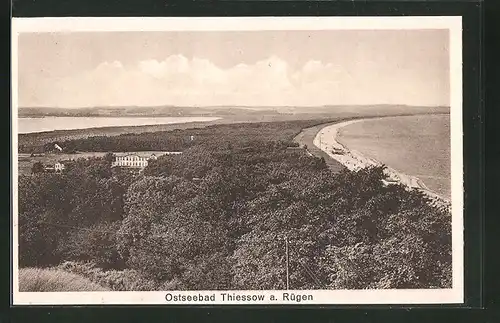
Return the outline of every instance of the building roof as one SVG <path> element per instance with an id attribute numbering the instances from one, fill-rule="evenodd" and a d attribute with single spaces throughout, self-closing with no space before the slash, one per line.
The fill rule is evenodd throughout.
<path id="1" fill-rule="evenodd" d="M 130 157 L 143 158 L 141 159 L 147 158 L 145 159 L 150 158 L 157 155 L 152 154 L 136 153 L 118 153 L 120 154 L 115 154 L 115 157 Z"/>
<path id="2" fill-rule="evenodd" d="M 134 156 L 143 158 L 158 157 L 165 155 L 173 155 L 182 154 L 182 151 L 168 151 L 162 152 L 156 151 L 154 152 L 147 151 L 143 152 L 128 152 L 112 153 L 117 157 L 125 157 L 129 156 L 134 157 Z"/>
<path id="3" fill-rule="evenodd" d="M 151 155 L 139 154 L 131 153 L 129 154 L 119 154 L 121 155 L 115 154 L 116 157 L 136 157 L 147 158 L 151 157 Z"/>
<path id="4" fill-rule="evenodd" d="M 148 158 L 152 156 L 156 156 L 157 157 L 168 154 L 174 154 L 183 153 L 181 152 L 168 152 L 150 151 L 146 151 L 142 152 L 120 152 L 112 153 L 117 157 L 136 156 L 146 158 Z"/>

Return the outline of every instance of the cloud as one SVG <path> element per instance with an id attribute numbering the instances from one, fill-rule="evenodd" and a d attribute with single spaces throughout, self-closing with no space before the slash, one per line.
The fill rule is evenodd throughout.
<path id="1" fill-rule="evenodd" d="M 30 81 L 29 95 L 20 95 L 21 100 L 37 101 L 39 105 L 74 106 L 153 105 L 314 105 L 341 104 L 374 103 L 374 97 L 380 97 L 380 91 L 387 91 L 382 84 L 374 84 L 373 79 L 353 76 L 354 71 L 342 66 L 311 59 L 300 67 L 292 69 L 287 62 L 275 55 L 251 64 L 239 64 L 225 69 L 204 58 L 188 58 L 181 55 L 173 55 L 161 60 L 144 60 L 132 65 L 125 65 L 118 61 L 104 62 L 92 69 L 79 74 L 57 79 L 42 80 L 39 86 Z"/>
<path id="2" fill-rule="evenodd" d="M 264 92 L 268 91 L 272 89 L 277 90 L 287 89 L 291 86 L 288 78 L 287 63 L 276 57 L 257 62 L 253 65 L 240 64 L 225 70 L 218 67 L 208 60 L 198 58 L 194 58 L 190 60 L 180 55 L 175 55 L 169 57 L 162 61 L 150 60 L 139 62 L 138 68 L 141 72 L 154 78 L 167 85 L 170 91 L 181 91 L 198 94 L 225 94 L 237 92 L 244 94 Z"/>
<path id="3" fill-rule="evenodd" d="M 296 91 L 290 79 L 291 73 L 287 63 L 279 58 L 274 56 L 250 65 L 239 64 L 227 69 L 222 69 L 206 59 L 196 58 L 189 59 L 181 55 L 172 55 L 161 61 L 153 60 L 145 60 L 131 66 L 125 66 L 118 61 L 101 63 L 92 70 L 68 77 L 50 80 L 49 89 L 45 88 L 40 99 L 50 105 L 59 102 L 59 106 L 133 105 L 154 105 L 163 104 L 186 105 L 251 104 L 281 104 L 286 101 L 284 95 Z"/>

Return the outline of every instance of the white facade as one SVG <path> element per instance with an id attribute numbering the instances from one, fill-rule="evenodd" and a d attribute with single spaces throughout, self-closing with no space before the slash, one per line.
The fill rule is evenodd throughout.
<path id="1" fill-rule="evenodd" d="M 65 165 L 59 162 L 57 162 L 56 164 L 55 162 L 54 169 L 56 171 L 63 171 L 65 169 Z"/>
<path id="2" fill-rule="evenodd" d="M 148 165 L 148 161 L 151 157 L 152 158 L 156 159 L 156 156 L 153 155 L 149 157 L 142 156 L 130 154 L 131 155 L 120 156 L 116 156 L 115 160 L 112 164 L 112 166 L 124 167 L 137 168 L 143 168 L 147 166 Z"/>
<path id="3" fill-rule="evenodd" d="M 115 159 L 112 163 L 112 167 L 140 168 L 139 169 L 145 168 L 148 164 L 148 160 L 157 160 L 158 156 L 154 153 L 149 153 L 145 152 L 143 153 L 139 152 L 135 153 L 115 153 Z M 159 155 L 181 154 L 183 152 L 161 152 Z"/>

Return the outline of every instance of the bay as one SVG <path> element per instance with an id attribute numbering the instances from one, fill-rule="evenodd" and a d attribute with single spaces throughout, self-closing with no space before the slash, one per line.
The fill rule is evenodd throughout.
<path id="1" fill-rule="evenodd" d="M 59 130 L 86 129 L 92 128 L 107 127 L 132 126 L 157 125 L 168 124 L 175 124 L 193 122 L 206 122 L 221 119 L 216 117 L 131 117 L 43 117 L 39 118 L 18 118 L 18 133 L 32 133 Z"/>

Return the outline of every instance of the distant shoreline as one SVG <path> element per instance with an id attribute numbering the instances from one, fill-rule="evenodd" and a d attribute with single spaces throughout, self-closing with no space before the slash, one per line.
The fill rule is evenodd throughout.
<path id="1" fill-rule="evenodd" d="M 108 116 L 90 117 L 60 116 L 45 116 L 47 117 L 23 118 L 18 119 L 37 119 L 54 118 L 58 119 L 63 118 L 68 118 L 72 120 L 81 118 L 84 119 L 90 118 L 91 119 L 110 119 L 114 120 L 122 118 L 130 120 L 131 119 L 138 120 L 136 119 L 152 120 L 143 124 L 139 124 L 131 123 L 133 124 L 116 125 L 112 124 L 92 125 L 81 127 L 81 125 L 76 127 L 55 129 L 39 129 L 35 131 L 24 132 L 18 131 L 18 133 L 23 135 L 30 134 L 37 134 L 61 131 L 73 131 L 82 130 L 101 129 L 121 127 L 137 127 L 160 126 L 193 123 L 210 123 L 222 119 L 221 117 L 160 117 L 156 116 L 152 117 L 141 116 L 129 117 L 120 117 Z M 164 122 L 152 122 L 158 118 L 159 119 Z"/>
<path id="2" fill-rule="evenodd" d="M 350 170 L 355 170 L 371 166 L 382 166 L 382 162 L 366 156 L 362 153 L 348 147 L 339 140 L 338 135 L 340 129 L 346 126 L 363 121 L 399 117 L 401 116 L 383 116 L 379 117 L 361 118 L 352 120 L 348 120 L 325 126 L 317 133 L 313 141 L 314 145 L 336 160 Z M 385 165 L 388 178 L 387 183 L 394 183 L 398 182 L 410 188 L 420 190 L 433 199 L 438 199 L 446 204 L 450 204 L 450 200 L 428 188 L 422 180 L 415 176 L 406 174 L 389 166 Z"/>
<path id="3" fill-rule="evenodd" d="M 55 118 L 223 118 L 223 115 L 185 115 L 175 115 L 161 114 L 148 116 L 144 115 L 109 115 L 97 114 L 95 115 L 19 115 L 17 119 L 32 119 Z"/>

